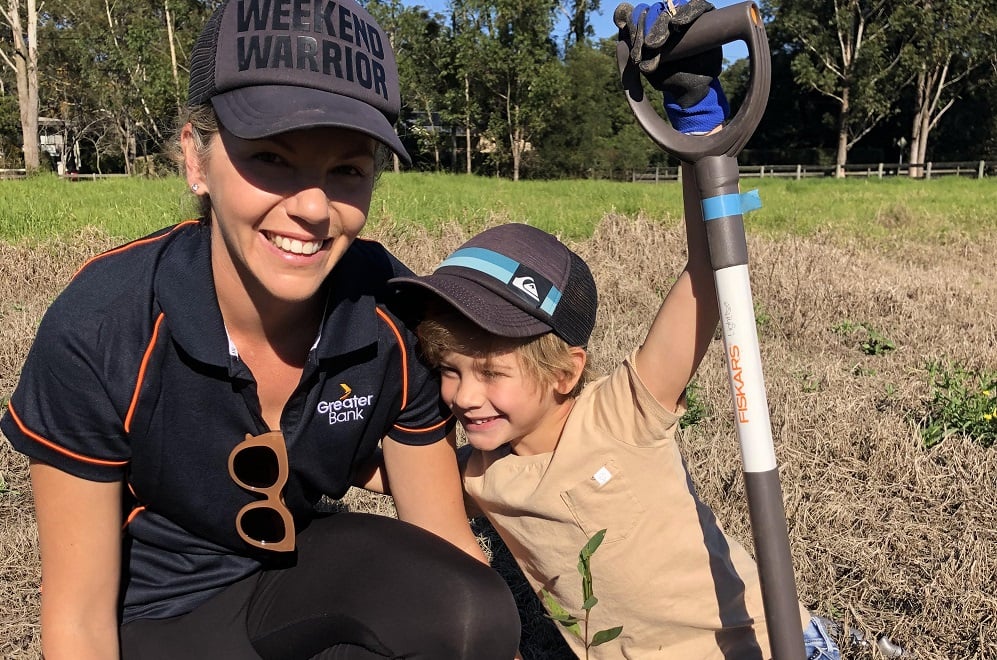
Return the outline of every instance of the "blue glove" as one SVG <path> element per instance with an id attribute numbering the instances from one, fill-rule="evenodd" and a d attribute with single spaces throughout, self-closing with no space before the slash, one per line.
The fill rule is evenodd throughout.
<path id="1" fill-rule="evenodd" d="M 666 113 L 673 127 L 682 133 L 691 134 L 707 133 L 723 123 L 730 114 L 729 105 L 718 78 L 722 68 L 723 55 L 720 47 L 692 57 L 663 63 L 660 56 L 661 50 L 672 36 L 680 37 L 682 32 L 702 14 L 713 9 L 713 5 L 705 0 L 671 0 L 672 12 L 664 2 L 632 6 L 626 3 L 619 5 L 614 13 L 614 21 L 621 30 L 621 36 L 631 45 L 631 58 L 653 87 L 663 92 Z"/>

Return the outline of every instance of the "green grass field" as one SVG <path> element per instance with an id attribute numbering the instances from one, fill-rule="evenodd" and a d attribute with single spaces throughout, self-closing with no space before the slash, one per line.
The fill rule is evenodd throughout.
<path id="1" fill-rule="evenodd" d="M 748 232 L 773 236 L 830 233 L 840 236 L 889 240 L 895 234 L 934 242 L 952 235 L 975 236 L 997 230 L 997 179 L 975 180 L 950 176 L 938 180 L 876 179 L 820 180 L 742 179 L 742 191 L 758 187 L 764 206 L 745 217 Z M 651 218 L 677 217 L 681 209 L 680 186 L 675 181 L 657 184 L 598 181 L 520 181 L 472 176 L 387 172 L 379 180 L 370 214 L 371 223 L 415 224 L 430 229 L 455 222 L 471 229 L 495 221 L 527 222 L 569 238 L 588 238 L 605 214 L 612 212 L 633 216 L 642 211 Z M 130 239 L 194 215 L 194 203 L 180 178 L 146 179 L 119 178 L 106 180 L 69 182 L 50 175 L 23 181 L 0 181 L 0 239 L 14 244 L 74 235 L 85 227 L 97 227 L 115 238 Z"/>

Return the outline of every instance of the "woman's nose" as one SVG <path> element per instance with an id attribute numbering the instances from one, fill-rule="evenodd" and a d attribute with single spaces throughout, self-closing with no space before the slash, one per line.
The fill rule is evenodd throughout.
<path id="1" fill-rule="evenodd" d="M 326 192 L 321 186 L 315 185 L 303 186 L 287 198 L 285 204 L 288 214 L 305 222 L 312 223 L 324 222 L 329 219 L 330 207 L 330 201 Z"/>

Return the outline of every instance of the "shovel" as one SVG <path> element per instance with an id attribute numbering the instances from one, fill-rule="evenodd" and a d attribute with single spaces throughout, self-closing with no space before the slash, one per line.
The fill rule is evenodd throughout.
<path id="1" fill-rule="evenodd" d="M 770 90 L 770 55 L 762 19 L 754 1 L 705 12 L 680 37 L 662 51 L 663 61 L 685 58 L 739 40 L 747 45 L 751 70 L 750 87 L 739 110 L 722 131 L 704 137 L 680 134 L 661 118 L 644 93 L 640 73 L 630 57 L 630 49 L 621 33 L 616 53 L 626 97 L 640 125 L 662 149 L 694 167 L 707 228 L 710 259 L 715 278 L 732 402 L 742 458 L 744 479 L 768 633 L 773 660 L 805 660 L 800 613 L 780 480 L 777 468 L 759 349 L 748 270 L 748 257 L 742 212 L 756 207 L 751 197 L 740 195 L 737 156 L 751 136 L 763 114 Z"/>

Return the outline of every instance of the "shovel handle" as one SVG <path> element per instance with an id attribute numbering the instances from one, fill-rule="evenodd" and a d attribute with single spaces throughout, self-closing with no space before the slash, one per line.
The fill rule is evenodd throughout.
<path id="1" fill-rule="evenodd" d="M 664 150 L 686 162 L 693 163 L 706 156 L 737 156 L 753 133 L 763 115 L 769 94 L 771 78 L 771 63 L 768 43 L 758 6 L 751 0 L 704 13 L 682 34 L 680 39 L 661 53 L 664 62 L 692 56 L 734 41 L 743 40 L 747 46 L 751 68 L 750 85 L 744 100 L 738 111 L 722 131 L 706 136 L 688 136 L 677 131 L 659 115 L 645 94 L 638 68 L 630 56 L 630 49 L 621 31 L 617 49 L 617 60 L 626 97 L 638 121 L 651 138 Z"/>

